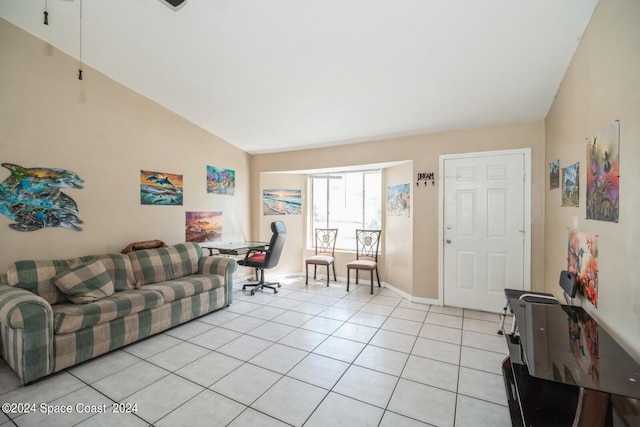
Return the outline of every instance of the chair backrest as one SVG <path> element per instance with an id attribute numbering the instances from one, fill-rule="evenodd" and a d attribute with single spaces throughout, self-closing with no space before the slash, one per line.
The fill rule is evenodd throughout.
<path id="1" fill-rule="evenodd" d="M 287 234 L 284 222 L 280 221 L 275 221 L 271 223 L 271 229 L 273 233 L 265 257 L 265 263 L 264 268 L 268 269 L 275 267 L 278 263 L 283 249 Z"/>
<path id="2" fill-rule="evenodd" d="M 315 255 L 328 255 L 332 257 L 334 256 L 335 247 L 338 229 L 317 228 L 315 231 Z"/>
<path id="3" fill-rule="evenodd" d="M 370 230 L 356 229 L 357 259 L 368 259 L 377 262 L 378 251 L 380 242 L 381 230 Z"/>
<path id="4" fill-rule="evenodd" d="M 570 300 L 574 298 L 576 294 L 578 286 L 577 279 L 575 274 L 565 270 L 560 272 L 559 284 L 563 291 L 568 304 Z"/>

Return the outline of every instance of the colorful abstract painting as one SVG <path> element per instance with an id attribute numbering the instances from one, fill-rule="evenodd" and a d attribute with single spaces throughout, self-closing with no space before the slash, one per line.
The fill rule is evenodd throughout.
<path id="1" fill-rule="evenodd" d="M 598 258 L 597 237 L 586 234 L 577 230 L 570 230 L 569 234 L 568 251 L 568 270 L 576 275 L 580 293 L 597 308 L 598 284 Z"/>
<path id="2" fill-rule="evenodd" d="M 615 122 L 588 140 L 587 148 L 587 163 L 586 218 L 617 223 L 619 216 L 619 122 Z"/>
<path id="3" fill-rule="evenodd" d="M 211 166 L 207 166 L 207 192 L 210 193 L 225 195 L 234 195 L 235 191 L 235 170 L 221 169 Z"/>
<path id="4" fill-rule="evenodd" d="M 569 207 L 579 207 L 579 163 L 574 164 L 562 169 L 562 206 Z"/>
<path id="5" fill-rule="evenodd" d="M 585 375 L 581 375 L 581 378 L 589 378 L 594 386 L 599 386 L 599 356 L 598 327 L 596 321 L 583 311 L 579 311 L 572 314 L 574 315 L 569 317 L 569 335 L 573 356 L 577 364 Z M 576 384 L 572 374 L 568 380 Z"/>
<path id="6" fill-rule="evenodd" d="M 183 176 L 181 175 L 159 172 L 140 170 L 140 200 L 142 205 L 183 205 Z"/>
<path id="7" fill-rule="evenodd" d="M 410 183 L 397 185 L 387 187 L 387 216 L 410 216 Z"/>
<path id="8" fill-rule="evenodd" d="M 301 194 L 301 190 L 289 189 L 263 189 L 263 215 L 300 215 L 302 202 Z"/>
<path id="9" fill-rule="evenodd" d="M 559 188 L 560 175 L 559 160 L 555 160 L 549 164 L 549 188 L 551 189 L 555 189 Z"/>
<path id="10" fill-rule="evenodd" d="M 198 242 L 196 243 L 218 241 L 222 239 L 222 212 L 186 212 L 185 229 L 185 241 L 190 242 Z"/>
<path id="11" fill-rule="evenodd" d="M 77 174 L 69 170 L 54 168 L 26 168 L 12 163 L 2 163 L 2 166 L 9 170 L 11 174 L 0 185 L 0 213 L 15 222 L 9 225 L 12 229 L 23 232 L 33 231 L 48 227 L 61 227 L 76 231 L 83 230 L 74 224 L 84 223 L 78 216 L 78 208 L 76 202 L 69 196 L 60 190 L 65 188 L 76 189 L 82 189 L 83 180 L 79 178 Z"/>

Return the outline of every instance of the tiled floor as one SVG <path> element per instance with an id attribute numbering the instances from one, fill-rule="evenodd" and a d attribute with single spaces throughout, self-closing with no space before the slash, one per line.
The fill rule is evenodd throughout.
<path id="1" fill-rule="evenodd" d="M 499 315 L 474 311 L 412 303 L 383 288 L 370 295 L 368 285 L 359 285 L 347 293 L 344 282 L 326 287 L 322 280 L 305 287 L 303 277 L 280 276 L 282 287 L 278 294 L 267 291 L 251 296 L 236 289 L 234 304 L 224 309 L 46 378 L 27 387 L 20 387 L 16 375 L 0 359 L 0 402 L 36 403 L 36 413 L 8 416 L 0 412 L 0 426 L 143 426 L 147 425 L 164 426 L 365 426 L 511 426 L 500 365 L 508 351 L 503 337 L 497 335 Z M 47 415 L 40 412 L 41 403 L 56 408 L 72 405 L 72 413 Z M 112 402 L 137 406 L 136 414 L 113 414 Z M 78 403 L 88 406 L 89 413 L 78 412 Z M 105 404 L 107 413 L 90 413 Z"/>

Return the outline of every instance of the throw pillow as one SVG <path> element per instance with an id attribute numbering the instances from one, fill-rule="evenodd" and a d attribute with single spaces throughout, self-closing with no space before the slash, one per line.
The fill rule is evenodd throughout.
<path id="1" fill-rule="evenodd" d="M 96 301 L 114 294 L 115 290 L 114 285 L 103 263 L 98 259 L 93 259 L 61 273 L 55 276 L 53 280 L 57 288 L 72 302 L 76 304 L 90 303 Z"/>

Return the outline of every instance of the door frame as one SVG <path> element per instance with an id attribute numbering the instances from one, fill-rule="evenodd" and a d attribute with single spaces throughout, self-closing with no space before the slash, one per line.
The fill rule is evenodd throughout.
<path id="1" fill-rule="evenodd" d="M 531 278 L 531 199 L 532 195 L 531 164 L 531 148 L 523 148 L 521 149 L 515 149 L 499 150 L 439 155 L 439 202 L 438 211 L 439 215 L 438 224 L 438 240 L 438 297 L 437 301 L 440 306 L 444 305 L 444 220 L 444 164 L 445 160 L 457 159 L 475 157 L 490 157 L 498 155 L 524 154 L 524 223 L 525 235 L 523 252 L 524 290 L 529 291 Z M 500 306 L 495 309 L 499 310 Z"/>

